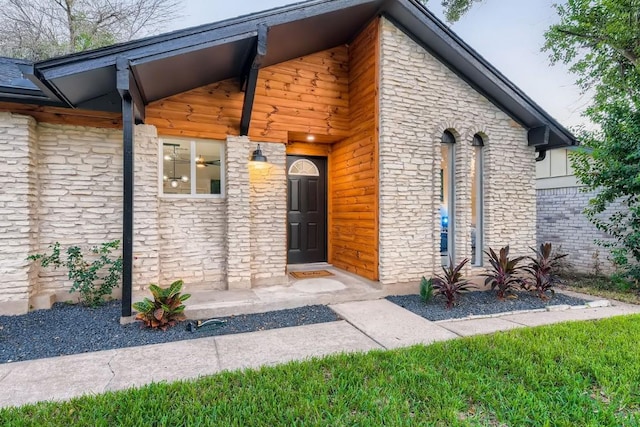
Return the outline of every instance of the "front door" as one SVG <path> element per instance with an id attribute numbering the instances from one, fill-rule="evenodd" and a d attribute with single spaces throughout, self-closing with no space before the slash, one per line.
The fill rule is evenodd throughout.
<path id="1" fill-rule="evenodd" d="M 327 261 L 327 233 L 326 219 L 327 205 L 326 182 L 326 158 L 293 156 L 287 156 L 288 198 L 287 230 L 288 240 L 288 264 L 323 262 Z"/>

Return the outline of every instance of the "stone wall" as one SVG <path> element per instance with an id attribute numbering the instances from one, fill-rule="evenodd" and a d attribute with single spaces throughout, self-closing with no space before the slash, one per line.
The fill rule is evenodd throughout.
<path id="1" fill-rule="evenodd" d="M 74 299 L 67 291 L 71 284 L 64 270 L 43 269 L 25 259 L 29 254 L 47 251 L 49 245 L 59 241 L 63 249 L 73 244 L 85 248 L 122 237 L 122 131 L 38 123 L 31 117 L 1 113 L 0 118 L 0 178 L 4 183 L 0 189 L 0 271 L 5 279 L 0 294 L 0 314 L 24 313 L 31 307 L 42 308 L 52 301 Z M 230 138 L 227 187 L 228 198 L 173 198 L 160 196 L 158 172 L 160 149 L 156 129 L 151 126 L 136 126 L 135 133 L 134 246 L 134 289 L 145 289 L 150 282 L 165 284 L 182 277 L 189 288 L 225 289 L 234 286 L 234 279 L 247 280 L 244 285 L 281 283 L 286 277 L 286 198 L 285 151 L 283 144 L 266 144 L 263 148 L 270 161 L 266 169 L 251 169 L 247 158 L 256 145 L 245 138 Z M 227 222 L 228 209 L 234 210 L 238 215 Z"/>
<path id="2" fill-rule="evenodd" d="M 381 35 L 380 104 L 380 282 L 387 283 L 416 280 L 439 270 L 440 218 L 440 142 L 443 132 L 449 128 L 456 136 L 456 214 L 455 235 L 456 261 L 470 256 L 471 216 L 471 183 L 470 164 L 473 153 L 472 140 L 476 133 L 483 134 L 485 145 L 484 203 L 485 223 L 484 246 L 497 248 L 510 243 L 513 253 L 527 253 L 535 241 L 536 210 L 535 205 L 535 173 L 534 148 L 528 147 L 526 131 L 390 22 L 383 19 Z"/>
<path id="3" fill-rule="evenodd" d="M 595 244 L 596 240 L 612 241 L 611 237 L 595 228 L 582 212 L 594 194 L 581 192 L 579 187 L 537 189 L 537 236 L 538 244 L 550 242 L 556 247 L 561 247 L 562 252 L 570 254 L 566 259 L 570 266 L 577 271 L 585 273 L 594 273 L 597 265 L 601 272 L 612 272 L 613 268 L 608 258 L 608 250 Z M 610 214 L 611 210 L 604 214 Z"/>
<path id="4" fill-rule="evenodd" d="M 0 112 L 0 195 L 0 273 L 2 277 L 2 293 L 0 297 L 0 314 L 17 314 L 28 310 L 28 300 L 31 292 L 30 282 L 35 273 L 35 269 L 26 259 L 36 237 L 37 225 L 37 176 L 30 173 L 37 161 L 37 153 L 35 120 L 29 117 Z"/>
<path id="5" fill-rule="evenodd" d="M 251 227 L 250 237 L 251 241 L 251 277 L 253 285 L 286 283 L 287 245 L 287 232 L 286 228 L 287 214 L 287 192 L 286 159 L 285 144 L 267 143 L 260 146 L 268 160 L 267 164 L 249 164 Z M 255 143 L 250 147 L 255 150 Z"/>
<path id="6" fill-rule="evenodd" d="M 51 244 L 59 242 L 64 251 L 68 246 L 79 245 L 83 248 L 122 238 L 122 131 L 47 124 L 40 123 L 37 129 L 39 150 L 37 172 L 39 182 L 38 231 L 38 245 L 34 248 L 34 252 L 45 252 Z M 49 268 L 40 270 L 37 289 L 39 293 L 48 292 L 56 294 L 59 300 L 71 299 L 68 290 L 71 283 L 66 277 L 66 269 L 53 270 Z"/>

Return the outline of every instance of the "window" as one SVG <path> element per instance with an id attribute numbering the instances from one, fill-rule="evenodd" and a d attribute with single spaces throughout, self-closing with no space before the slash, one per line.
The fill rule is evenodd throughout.
<path id="1" fill-rule="evenodd" d="M 441 142 L 441 190 L 440 225 L 441 229 L 440 238 L 440 244 L 441 260 L 443 265 L 449 265 L 449 258 L 455 259 L 454 246 L 455 229 L 454 231 L 455 218 L 455 138 L 452 132 L 447 130 L 443 134 Z"/>
<path id="2" fill-rule="evenodd" d="M 474 153 L 471 162 L 471 183 L 472 187 L 471 210 L 471 258 L 473 266 L 482 266 L 483 262 L 483 195 L 483 152 L 484 142 L 482 137 L 477 133 L 473 139 L 473 144 Z"/>
<path id="3" fill-rule="evenodd" d="M 319 170 L 315 164 L 309 160 L 305 159 L 301 159 L 294 162 L 289 168 L 288 175 L 299 176 L 320 176 Z"/>
<path id="4" fill-rule="evenodd" d="M 203 140 L 167 139 L 162 139 L 161 144 L 161 175 L 160 179 L 162 194 L 167 195 L 195 197 L 213 197 L 222 195 L 224 186 L 224 168 L 222 163 L 224 156 L 224 144 L 220 142 Z"/>

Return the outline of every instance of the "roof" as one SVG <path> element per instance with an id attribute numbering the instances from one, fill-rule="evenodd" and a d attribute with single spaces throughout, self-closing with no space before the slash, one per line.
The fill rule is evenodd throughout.
<path id="1" fill-rule="evenodd" d="M 118 112 L 121 108 L 121 100 L 116 85 L 117 63 L 127 62 L 141 99 L 144 104 L 228 78 L 243 76 L 259 38 L 259 27 L 268 28 L 268 48 L 259 66 L 264 67 L 350 42 L 373 17 L 381 15 L 386 17 L 502 110 L 530 131 L 530 143 L 540 150 L 577 144 L 575 137 L 416 0 L 311 0 L 262 12 L 79 53 L 54 58 L 33 64 L 25 63 L 18 65 L 33 84 L 27 88 L 24 79 L 13 80 L 5 86 L 2 82 L 16 76 L 13 64 L 8 64 L 6 74 L 0 69 L 0 97 L 12 96 L 8 88 L 33 91 L 34 86 L 40 89 L 39 96 L 71 107 Z"/>

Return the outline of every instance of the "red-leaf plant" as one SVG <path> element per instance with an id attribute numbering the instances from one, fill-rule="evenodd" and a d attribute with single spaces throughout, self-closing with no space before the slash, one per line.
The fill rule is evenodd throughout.
<path id="1" fill-rule="evenodd" d="M 497 297 L 502 300 L 517 287 L 521 287 L 525 285 L 525 280 L 520 274 L 523 270 L 523 266 L 517 265 L 526 257 L 518 257 L 511 259 L 509 257 L 509 245 L 501 249 L 498 254 L 491 248 L 484 253 L 488 256 L 490 266 L 482 276 L 486 277 L 485 281 L 485 285 L 490 285 L 492 290 L 497 289 Z"/>
<path id="2" fill-rule="evenodd" d="M 553 287 L 557 284 L 562 282 L 561 278 L 556 273 L 559 267 L 560 260 L 569 254 L 552 254 L 552 243 L 542 243 L 538 249 L 530 248 L 536 253 L 535 257 L 528 257 L 530 263 L 524 268 L 532 277 L 526 281 L 526 287 L 535 291 L 540 299 L 546 300 L 550 298 L 545 294 L 548 292 L 555 294 Z"/>
<path id="3" fill-rule="evenodd" d="M 436 275 L 432 280 L 432 286 L 436 293 L 445 297 L 447 301 L 446 307 L 451 309 L 456 302 L 459 295 L 463 292 L 468 290 L 472 285 L 469 281 L 463 278 L 461 271 L 464 266 L 469 262 L 469 259 L 465 259 L 456 266 L 453 266 L 453 261 L 450 257 L 448 266 L 442 266 L 443 273 L 440 275 Z"/>

